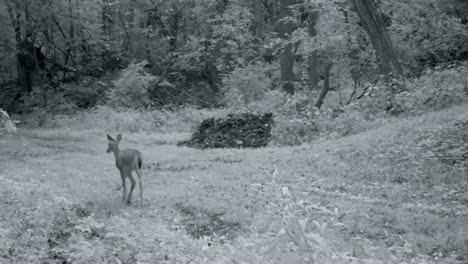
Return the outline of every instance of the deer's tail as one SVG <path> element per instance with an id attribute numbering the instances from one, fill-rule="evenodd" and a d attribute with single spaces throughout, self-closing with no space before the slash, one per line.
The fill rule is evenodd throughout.
<path id="1" fill-rule="evenodd" d="M 142 157 L 140 156 L 138 156 L 138 169 L 141 169 L 142 167 Z"/>

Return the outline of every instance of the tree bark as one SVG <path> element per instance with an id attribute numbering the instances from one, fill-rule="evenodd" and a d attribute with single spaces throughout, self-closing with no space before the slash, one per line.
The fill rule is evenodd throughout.
<path id="1" fill-rule="evenodd" d="M 102 32 L 104 36 L 109 38 L 112 39 L 114 32 L 114 26 L 115 28 L 114 21 L 114 16 L 113 12 L 112 3 L 108 0 L 104 0 L 102 4 L 101 10 L 101 14 Z"/>
<path id="2" fill-rule="evenodd" d="M 17 74 L 18 82 L 22 87 L 25 93 L 29 95 L 32 91 L 32 81 L 33 73 L 35 69 L 35 61 L 33 57 L 34 51 L 34 46 L 32 42 L 31 29 L 30 18 L 26 10 L 22 10 L 21 6 L 19 1 L 14 2 L 15 11 L 9 0 L 5 0 L 5 5 L 6 3 L 8 13 L 15 33 L 16 47 Z M 22 11 L 24 11 L 26 20 L 25 25 L 26 38 L 21 37 L 21 25 Z"/>
<path id="3" fill-rule="evenodd" d="M 293 31 L 298 27 L 292 20 L 292 13 L 289 7 L 297 1 L 293 0 L 281 0 L 280 6 L 281 6 L 278 24 L 277 25 L 277 31 L 279 34 L 279 36 L 287 43 L 282 47 L 280 57 L 280 61 L 282 88 L 286 93 L 290 94 L 294 94 L 295 90 L 293 80 L 294 82 L 294 75 L 293 71 L 294 57 L 292 53 L 292 45 L 290 42 L 291 35 Z"/>
<path id="4" fill-rule="evenodd" d="M 280 63 L 281 75 L 282 87 L 283 91 L 289 94 L 293 95 L 295 91 L 294 86 L 293 79 L 294 81 L 293 65 L 294 61 L 294 57 L 292 53 L 292 46 L 290 43 L 285 45 L 282 50 L 280 56 Z"/>
<path id="5" fill-rule="evenodd" d="M 330 89 L 329 80 L 330 76 L 330 72 L 332 68 L 333 64 L 331 63 L 329 63 L 326 67 L 324 75 L 324 84 L 321 92 L 315 104 L 315 107 L 320 109 L 323 103 L 325 97 Z"/>
<path id="6" fill-rule="evenodd" d="M 307 62 L 307 71 L 309 79 L 309 87 L 311 91 L 311 92 L 317 89 L 318 85 L 318 81 L 317 64 L 318 64 L 317 57 L 317 50 L 315 50 L 310 54 L 308 55 Z M 319 16 L 319 14 L 318 10 L 312 10 L 307 13 L 307 21 L 308 31 L 309 37 L 314 38 L 318 35 L 317 34 L 316 27 Z"/>
<path id="7" fill-rule="evenodd" d="M 180 26 L 179 24 L 182 17 L 182 13 L 180 9 L 175 5 L 174 4 L 172 8 L 174 11 L 172 15 L 169 27 L 170 27 L 169 46 L 169 52 L 175 52 L 177 49 L 178 36 L 179 34 Z"/>
<path id="8" fill-rule="evenodd" d="M 70 57 L 73 67 L 76 67 L 76 61 L 75 59 L 77 55 L 76 40 L 76 35 L 77 31 L 75 29 L 75 20 L 76 16 L 74 15 L 72 5 L 72 1 L 68 0 L 69 22 L 69 39 Z M 65 62 L 64 65 L 67 65 L 67 62 Z M 65 71 L 64 73 L 64 78 L 65 76 Z"/>
<path id="9" fill-rule="evenodd" d="M 253 24 L 253 32 L 254 36 L 261 38 L 263 34 L 263 25 L 264 27 L 263 18 L 264 14 L 262 5 L 261 0 L 252 0 L 253 10 L 254 19 Z"/>
<path id="10" fill-rule="evenodd" d="M 388 82 L 391 78 L 392 74 L 399 78 L 403 79 L 403 72 L 400 63 L 398 62 L 396 54 L 392 45 L 391 40 L 385 27 L 383 16 L 378 10 L 373 0 L 351 0 L 352 4 L 360 19 L 364 28 L 367 32 L 375 49 L 377 58 L 378 59 L 381 73 L 385 75 Z"/>

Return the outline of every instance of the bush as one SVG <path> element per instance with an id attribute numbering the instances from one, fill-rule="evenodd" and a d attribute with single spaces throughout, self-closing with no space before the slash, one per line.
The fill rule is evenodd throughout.
<path id="1" fill-rule="evenodd" d="M 16 127 L 13 121 L 11 121 L 10 117 L 7 112 L 3 110 L 0 107 L 0 138 L 3 136 L 7 134 L 14 133 L 16 132 Z"/>
<path id="2" fill-rule="evenodd" d="M 452 126 L 434 128 L 431 132 L 424 136 L 425 147 L 428 148 L 428 152 L 442 162 L 448 165 L 458 168 L 468 168 L 468 120 L 461 120 L 451 125 Z"/>
<path id="3" fill-rule="evenodd" d="M 293 106 L 299 102 L 307 100 L 304 95 L 287 96 L 283 94 L 266 93 L 264 102 L 260 101 L 250 104 L 247 108 L 254 109 L 264 108 L 275 114 L 275 126 L 273 130 L 273 143 L 280 145 L 294 145 L 323 138 L 333 138 L 351 135 L 373 129 L 383 125 L 387 122 L 396 114 L 417 115 L 428 111 L 437 110 L 468 102 L 468 78 L 466 74 L 467 70 L 466 65 L 454 68 L 439 69 L 435 71 L 428 71 L 426 75 L 414 80 L 406 81 L 407 90 L 394 95 L 390 102 L 387 95 L 388 88 L 380 84 L 368 90 L 365 96 L 344 106 L 337 105 L 310 112 L 300 112 Z M 388 109 L 390 103 L 392 108 Z M 267 102 L 272 102 L 269 106 Z"/>
<path id="4" fill-rule="evenodd" d="M 275 125 L 272 132 L 273 136 L 273 142 L 278 145 L 298 145 L 304 142 L 309 142 L 314 140 L 319 137 L 317 124 L 313 121 L 309 120 L 297 116 L 293 118 L 283 118 L 285 117 L 275 119 Z"/>
<path id="5" fill-rule="evenodd" d="M 148 91 L 151 82 L 156 80 L 156 77 L 152 76 L 146 72 L 145 73 L 144 67 L 147 63 L 144 61 L 137 64 L 131 64 L 125 69 L 121 73 L 118 78 L 114 81 L 115 87 L 110 89 L 107 93 L 107 100 L 106 104 L 112 107 L 124 107 L 137 109 L 138 108 L 145 108 L 151 105 L 151 102 Z"/>
<path id="6" fill-rule="evenodd" d="M 224 77 L 222 81 L 224 88 L 224 102 L 226 106 L 234 108 L 247 105 L 253 102 L 260 101 L 264 98 L 265 94 L 270 90 L 272 85 L 271 80 L 267 75 L 265 69 L 268 69 L 268 66 L 262 63 L 255 63 L 243 68 L 236 68 L 229 74 Z"/>
<path id="7" fill-rule="evenodd" d="M 466 73 L 468 70 L 468 66 L 462 66 L 460 67 L 449 67 L 444 69 L 428 70 L 426 74 L 417 80 L 408 85 L 414 93 L 415 97 L 420 99 L 418 103 L 421 110 L 432 109 L 439 110 L 459 104 L 468 102 L 468 91 L 467 87 L 468 83 L 468 77 Z"/>
<path id="8" fill-rule="evenodd" d="M 73 102 L 76 106 L 80 108 L 85 109 L 91 108 L 95 106 L 104 99 L 103 96 L 105 92 L 111 88 L 110 82 L 105 81 L 101 81 L 94 79 L 90 79 L 82 84 L 72 86 L 64 84 L 62 86 L 64 89 L 64 97 L 71 102 Z"/>
<path id="9" fill-rule="evenodd" d="M 24 101 L 24 107 L 27 112 L 43 112 L 69 114 L 73 114 L 77 112 L 78 107 L 72 102 L 66 99 L 63 94 L 51 89 L 45 89 L 42 87 L 35 87 L 30 94 L 23 97 Z"/>
<path id="10" fill-rule="evenodd" d="M 5 241 L 0 248 L 0 254 L 3 256 L 7 256 L 12 259 L 16 258 L 20 258 L 24 256 L 45 256 L 47 248 L 46 238 L 47 230 L 47 218 L 39 210 L 26 207 L 10 212 L 11 220 L 4 238 L 2 242 Z"/>
<path id="11" fill-rule="evenodd" d="M 93 249 L 92 245 L 99 239 L 104 238 L 107 232 L 102 224 L 95 221 L 93 213 L 93 203 L 88 203 L 84 205 L 75 204 L 69 207 L 62 208 L 58 210 L 53 219 L 47 237 L 47 244 L 49 248 L 49 256 L 57 259 L 57 258 L 66 260 L 72 258 L 78 259 L 83 256 L 88 257 L 85 253 Z"/>

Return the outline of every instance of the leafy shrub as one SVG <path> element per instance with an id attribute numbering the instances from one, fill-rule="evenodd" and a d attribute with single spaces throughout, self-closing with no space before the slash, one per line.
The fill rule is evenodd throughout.
<path id="1" fill-rule="evenodd" d="M 430 153 L 438 159 L 448 165 L 463 168 L 468 168 L 468 120 L 463 120 L 455 123 L 451 126 L 442 128 L 435 128 L 431 133 L 427 135 L 425 140 L 426 144 L 429 148 Z"/>
<path id="2" fill-rule="evenodd" d="M 14 123 L 10 118 L 10 117 L 7 112 L 3 110 L 0 107 L 0 138 L 6 134 L 13 133 L 17 132 L 16 131 L 16 127 Z"/>
<path id="3" fill-rule="evenodd" d="M 275 125 L 272 132 L 273 136 L 273 143 L 280 145 L 296 145 L 300 144 L 304 142 L 310 142 L 319 137 L 317 124 L 313 121 L 297 116 L 293 118 L 288 118 L 280 117 L 275 119 Z"/>
<path id="4" fill-rule="evenodd" d="M 448 10 L 457 7 L 449 1 L 430 1 L 418 0 L 409 2 L 401 1 L 387 1 L 383 3 L 384 9 L 388 10 L 392 17 L 392 22 L 389 29 L 395 44 L 401 54 L 400 58 L 407 64 L 412 64 L 414 67 L 435 66 L 440 63 L 459 59 L 460 56 L 467 51 L 465 43 L 468 39 L 466 27 L 459 18 L 449 15 Z M 394 12 L 397 10 L 406 10 L 406 12 Z"/>
<path id="5" fill-rule="evenodd" d="M 212 37 L 213 39 L 210 44 L 214 46 L 221 46 L 220 51 L 216 57 L 217 68 L 223 72 L 227 72 L 234 67 L 244 64 L 245 61 L 255 56 L 255 38 L 252 34 L 251 30 L 253 18 L 252 14 L 248 8 L 236 6 L 237 5 L 228 5 L 225 11 L 209 20 L 212 25 Z"/>
<path id="6" fill-rule="evenodd" d="M 414 110 L 415 110 L 418 105 L 418 99 L 413 93 L 406 91 L 398 93 L 394 96 L 390 111 L 390 113 L 395 115 L 396 114 L 412 112 Z"/>
<path id="7" fill-rule="evenodd" d="M 468 102 L 468 90 L 466 89 L 468 82 L 468 66 L 454 67 L 449 67 L 444 69 L 428 70 L 427 73 L 416 81 L 409 84 L 415 95 L 420 100 L 418 103 L 420 109 L 434 109 L 438 110 L 463 103 Z"/>
<path id="8" fill-rule="evenodd" d="M 51 89 L 45 89 L 42 87 L 35 87 L 30 94 L 23 97 L 24 101 L 24 107 L 27 112 L 34 112 L 38 111 L 52 113 L 72 114 L 76 112 L 78 108 L 74 103 L 68 100 L 64 96 L 64 94 Z"/>
<path id="9" fill-rule="evenodd" d="M 344 110 L 342 113 L 335 117 L 333 117 L 334 113 L 333 111 L 323 112 L 318 116 L 317 121 L 319 125 L 319 129 L 322 134 L 329 136 L 335 137 L 339 137 L 351 135 L 373 129 L 383 124 L 377 116 L 379 115 L 370 115 L 370 116 L 366 113 L 362 113 L 358 111 L 348 110 Z"/>
<path id="10" fill-rule="evenodd" d="M 64 97 L 71 102 L 72 102 L 78 107 L 83 109 L 87 109 L 96 106 L 100 101 L 104 99 L 102 97 L 105 92 L 112 86 L 109 82 L 103 81 L 98 81 L 95 79 L 91 79 L 79 85 L 70 85 L 62 84 L 64 91 Z"/>
<path id="11" fill-rule="evenodd" d="M 104 237 L 107 232 L 104 227 L 103 224 L 96 222 L 92 213 L 92 203 L 88 203 L 84 205 L 73 205 L 70 207 L 62 208 L 55 214 L 47 236 L 47 243 L 49 247 L 49 256 L 58 259 L 77 259 L 90 256 L 84 252 L 92 250 L 96 239 Z"/>
<path id="12" fill-rule="evenodd" d="M 230 74 L 226 75 L 223 79 L 225 101 L 225 105 L 235 108 L 240 106 L 244 106 L 257 101 L 261 101 L 265 95 L 271 88 L 271 79 L 266 74 L 265 68 L 269 68 L 264 63 L 254 63 L 243 68 L 239 67 L 234 69 Z"/>
<path id="13" fill-rule="evenodd" d="M 306 142 L 310 142 L 316 140 L 330 138 L 337 138 L 351 135 L 370 130 L 378 127 L 384 124 L 385 119 L 375 117 L 369 118 L 363 113 L 351 109 L 339 111 L 332 109 L 320 111 L 316 109 L 315 112 L 310 112 L 305 114 L 297 112 L 292 114 L 275 117 L 275 125 L 273 129 L 273 142 L 278 145 L 297 145 Z M 339 115 L 335 114 L 340 111 Z"/>
<path id="14" fill-rule="evenodd" d="M 269 105 L 264 102 L 249 105 L 249 109 L 258 109 L 262 105 L 275 115 L 275 126 L 273 130 L 274 143 L 281 145 L 294 145 L 322 138 L 335 138 L 354 134 L 370 130 L 379 127 L 391 119 L 394 114 L 416 115 L 433 109 L 437 110 L 468 102 L 468 78 L 466 74 L 467 70 L 466 66 L 428 71 L 426 75 L 414 80 L 409 80 L 405 83 L 407 90 L 396 94 L 389 100 L 387 86 L 380 84 L 369 89 L 361 99 L 356 100 L 345 106 L 331 105 L 320 110 L 304 111 L 298 111 L 293 105 L 307 100 L 305 96 L 299 94 L 292 97 L 278 94 L 271 97 L 272 93 L 267 93 L 265 97 L 273 104 Z"/>
<path id="15" fill-rule="evenodd" d="M 7 242 L 1 245 L 0 252 L 3 256 L 8 256 L 12 258 L 20 258 L 23 256 L 31 255 L 38 256 L 45 256 L 46 249 L 47 245 L 46 240 L 48 223 L 47 225 L 46 216 L 42 214 L 39 210 L 26 207 L 13 211 L 11 217 L 11 221 L 9 221 L 8 232 L 6 235 Z"/>
<path id="16" fill-rule="evenodd" d="M 145 71 L 144 67 L 147 63 L 144 61 L 137 64 L 131 64 L 121 72 L 118 78 L 114 82 L 115 87 L 110 89 L 107 93 L 107 105 L 114 107 L 141 108 L 149 107 L 151 104 L 148 91 L 151 82 L 156 80 L 156 77 L 152 76 Z"/>

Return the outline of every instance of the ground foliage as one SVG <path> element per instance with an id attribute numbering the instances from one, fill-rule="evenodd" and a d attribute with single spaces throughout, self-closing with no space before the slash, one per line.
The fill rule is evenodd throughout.
<path id="1" fill-rule="evenodd" d="M 443 162 L 453 166 L 461 167 L 467 169 L 468 169 L 468 120 L 462 120 L 443 128 L 434 128 L 435 132 L 431 136 L 427 138 L 428 143 L 432 147 L 432 151 L 437 158 Z"/>
<path id="2" fill-rule="evenodd" d="M 85 130 L 88 121 L 84 119 L 68 129 L 62 127 L 34 129 L 20 127 L 17 134 L 0 143 L 0 181 L 2 185 L 0 211 L 0 262 L 5 263 L 53 263 L 57 262 L 84 263 L 222 263 L 231 262 L 260 263 L 303 263 L 314 259 L 318 263 L 463 263 L 467 256 L 466 222 L 468 215 L 466 188 L 467 184 L 466 171 L 461 165 L 464 153 L 460 144 L 465 142 L 467 104 L 415 117 L 399 117 L 378 128 L 348 136 L 292 147 L 269 146 L 257 149 L 196 149 L 175 147 L 175 141 L 160 141 L 165 137 L 138 131 L 124 133 L 123 147 L 136 147 L 144 153 L 145 206 L 126 206 L 121 203 L 119 178 L 112 155 L 105 155 L 106 137 L 103 129 Z M 446 162 L 438 153 L 451 157 L 458 162 Z"/>
<path id="3" fill-rule="evenodd" d="M 0 104 L 5 111 L 7 111 L 13 108 L 15 100 L 19 97 L 18 84 L 14 81 L 9 81 L 11 82 L 2 83 L 0 86 Z"/>
<path id="4" fill-rule="evenodd" d="M 0 143 L 0 263 L 390 263 L 462 263 L 468 261 L 467 130 L 468 77 L 467 56 L 466 4 L 461 1 L 393 0 L 378 4 L 408 80 L 391 80 L 403 89 L 389 93 L 394 88 L 378 76 L 378 66 L 372 46 L 348 1 L 309 1 L 290 7 L 291 15 L 283 20 L 295 21 L 295 29 L 287 38 L 280 39 L 274 32 L 285 1 L 262 0 L 263 6 L 252 5 L 241 0 L 221 1 L 162 1 L 156 6 L 150 1 L 129 0 L 100 2 L 84 0 L 80 2 L 66 1 L 2 3 L 0 21 L 21 27 L 1 27 L 5 40 L 0 52 L 2 59 L 0 106 L 24 115 L 12 117 L 22 121 L 18 130 L 12 125 Z M 121 205 L 119 179 L 112 155 L 105 155 L 105 133 L 124 133 L 123 145 L 138 148 L 144 153 L 145 202 L 143 207 Z M 27 96 L 15 86 L 15 70 L 24 40 L 32 31 L 35 35 L 35 51 L 46 51 L 50 63 L 63 62 L 74 69 L 62 68 L 54 78 L 51 71 L 29 65 L 35 86 Z M 317 55 L 316 69 L 321 76 L 325 66 L 331 63 L 330 90 L 321 109 L 312 107 L 321 91 L 310 88 L 310 54 Z M 281 92 L 281 49 L 292 44 L 294 48 L 293 68 L 295 93 L 291 95 Z M 319 12 L 315 36 L 308 35 L 307 12 Z M 174 146 L 181 141 L 191 149 Z M 10 118 L 2 118 L 3 131 Z"/>
<path id="5" fill-rule="evenodd" d="M 0 138 L 11 133 L 15 133 L 16 131 L 16 127 L 15 123 L 11 119 L 7 112 L 0 108 Z"/>

